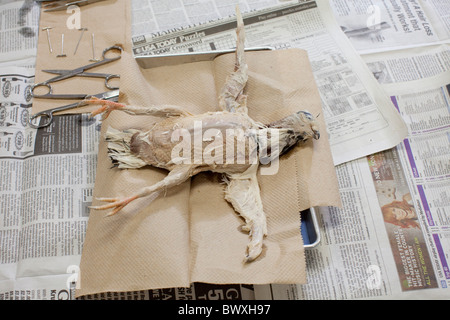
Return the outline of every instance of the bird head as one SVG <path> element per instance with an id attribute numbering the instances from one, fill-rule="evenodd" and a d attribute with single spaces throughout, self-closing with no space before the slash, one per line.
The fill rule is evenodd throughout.
<path id="1" fill-rule="evenodd" d="M 307 111 L 299 111 L 269 125 L 270 128 L 286 129 L 290 131 L 292 135 L 296 137 L 298 141 L 302 140 L 305 141 L 311 138 L 318 139 L 320 138 L 320 133 L 318 125 L 316 119 L 312 114 Z"/>

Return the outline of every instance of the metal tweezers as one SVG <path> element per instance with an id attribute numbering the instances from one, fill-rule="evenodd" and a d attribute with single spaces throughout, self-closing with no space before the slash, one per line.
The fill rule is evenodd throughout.
<path id="1" fill-rule="evenodd" d="M 35 0 L 38 2 L 43 4 L 44 11 L 47 12 L 66 10 L 68 7 L 72 5 L 83 6 L 102 1 L 105 1 L 103 0 Z"/>

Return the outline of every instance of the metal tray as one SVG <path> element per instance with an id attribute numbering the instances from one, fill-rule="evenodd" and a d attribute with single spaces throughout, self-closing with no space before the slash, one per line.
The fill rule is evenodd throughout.
<path id="1" fill-rule="evenodd" d="M 224 54 L 231 53 L 235 53 L 236 49 L 229 49 L 225 50 L 204 51 L 200 52 L 178 53 L 155 55 L 143 55 L 135 56 L 135 60 L 141 68 L 146 69 L 164 66 L 177 65 L 187 63 L 197 62 L 204 61 L 210 61 L 214 60 L 218 56 Z M 250 48 L 246 48 L 245 51 L 260 51 L 273 50 L 273 47 L 254 47 Z"/>

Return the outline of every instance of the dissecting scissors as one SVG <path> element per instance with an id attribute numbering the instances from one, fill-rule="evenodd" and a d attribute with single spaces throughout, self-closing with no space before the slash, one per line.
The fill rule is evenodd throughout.
<path id="1" fill-rule="evenodd" d="M 57 74 L 57 76 L 41 83 L 36 84 L 33 86 L 31 91 L 34 98 L 57 99 L 85 99 L 89 94 L 53 94 L 53 90 L 51 84 L 52 83 L 78 76 L 83 77 L 105 78 L 105 87 L 111 90 L 119 89 L 110 85 L 109 81 L 114 78 L 120 78 L 120 76 L 116 74 L 96 73 L 87 73 L 85 71 L 120 59 L 123 49 L 119 46 L 112 46 L 103 50 L 102 57 L 103 59 L 97 62 L 71 70 L 42 70 L 48 73 Z M 120 50 L 120 55 L 110 58 L 105 57 L 108 52 L 113 50 Z M 47 94 L 36 94 L 35 89 L 41 87 L 47 87 Z"/>
<path id="2" fill-rule="evenodd" d="M 82 6 L 87 5 L 93 3 L 104 1 L 105 0 L 37 0 L 38 2 L 43 3 L 43 7 L 45 12 L 57 11 L 66 10 L 69 6 L 73 5 Z"/>
<path id="3" fill-rule="evenodd" d="M 50 125 L 53 121 L 53 114 L 57 112 L 63 111 L 88 105 L 88 103 L 83 101 L 47 110 L 37 113 L 31 116 L 29 120 L 29 125 L 33 128 L 37 129 L 44 128 Z M 95 97 L 104 100 L 108 100 L 117 102 L 119 95 L 119 89 L 110 91 L 94 95 L 87 96 L 86 98 L 91 98 Z M 42 119 L 37 120 L 37 124 L 32 123 L 38 118 Z"/>

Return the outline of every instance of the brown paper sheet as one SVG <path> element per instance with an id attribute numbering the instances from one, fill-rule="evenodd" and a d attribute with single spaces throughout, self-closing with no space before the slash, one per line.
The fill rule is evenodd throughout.
<path id="1" fill-rule="evenodd" d="M 249 235 L 238 231 L 243 222 L 225 200 L 220 175 L 209 173 L 200 174 L 150 203 L 146 199 L 135 201 L 116 216 L 105 219 L 105 212 L 92 211 L 81 264 L 81 288 L 78 295 L 108 291 L 123 291 L 167 287 L 186 287 L 192 282 L 265 284 L 270 283 L 302 283 L 306 281 L 304 249 L 300 233 L 299 211 L 313 206 L 340 205 L 337 183 L 323 119 L 319 117 L 322 139 L 299 146 L 282 158 L 278 174 L 259 177 L 264 208 L 267 215 L 269 232 L 261 258 L 249 264 L 242 263 Z M 132 57 L 126 53 L 123 58 L 122 89 L 123 95 L 121 102 L 134 105 L 171 104 L 182 106 L 193 114 L 217 110 L 217 92 L 234 66 L 234 55 L 221 56 L 214 61 L 145 70 L 139 69 Z M 314 114 L 321 113 L 320 99 L 313 78 L 306 52 L 298 49 L 265 53 L 248 53 L 250 79 L 247 88 L 249 113 L 255 120 L 267 123 L 302 109 L 307 109 Z M 111 164 L 106 154 L 106 142 L 100 144 L 99 163 L 94 197 L 121 197 L 133 194 L 143 187 L 160 181 L 167 173 L 163 170 L 148 168 L 133 170 L 111 169 Z M 119 129 L 133 128 L 148 129 L 159 118 L 127 115 L 120 112 L 113 112 L 103 125 L 103 132 L 110 126 Z"/>
<path id="2" fill-rule="evenodd" d="M 115 216 L 106 218 L 103 211 L 91 211 L 81 262 L 77 296 L 102 292 L 142 290 L 155 288 L 186 287 L 193 282 L 265 284 L 270 283 L 304 283 L 306 279 L 305 257 L 300 231 L 299 211 L 314 206 L 340 206 L 336 175 L 332 160 L 323 117 L 319 117 L 322 139 L 299 146 L 283 157 L 277 175 L 259 176 L 262 199 L 268 222 L 268 234 L 261 257 L 249 264 L 242 263 L 249 236 L 239 230 L 243 221 L 224 199 L 220 174 L 202 173 L 156 199 L 140 199 L 130 204 Z M 95 33 L 100 48 L 120 43 L 124 44 L 125 50 L 122 59 L 113 65 L 98 68 L 113 73 L 120 73 L 121 102 L 134 105 L 167 104 L 180 105 L 193 114 L 217 110 L 217 92 L 233 68 L 234 54 L 221 56 L 214 61 L 145 70 L 139 69 L 131 54 L 129 1 L 105 1 L 106 6 L 93 6 L 82 11 L 83 19 Z M 275 52 L 247 53 L 249 65 L 249 81 L 247 87 L 249 114 L 253 119 L 265 123 L 277 120 L 296 111 L 305 109 L 316 115 L 322 113 L 320 100 L 306 52 L 295 49 Z M 165 177 L 166 171 L 149 167 L 136 170 L 113 169 L 106 153 L 106 142 L 101 140 L 94 197 L 122 197 L 132 194 L 144 186 L 156 183 Z M 133 128 L 147 129 L 160 118 L 144 116 L 133 116 L 114 111 L 102 126 L 102 135 L 109 126 L 119 129 Z M 47 38 L 40 36 L 38 48 L 37 81 L 47 78 L 38 69 L 55 68 L 55 57 L 48 57 Z M 77 80 L 58 84 L 58 92 L 77 92 L 84 89 L 97 91 L 103 89 L 101 80 L 95 79 L 88 84 Z M 42 14 L 41 23 L 64 27 L 67 14 L 52 15 Z M 90 50 L 79 50 L 79 59 L 67 60 L 64 68 L 76 67 L 90 58 Z M 59 102 L 45 103 L 38 101 L 33 106 L 34 113 L 55 106 Z M 73 36 L 65 45 L 74 49 Z M 116 22 L 103 27 L 104 20 Z M 85 33 L 84 41 L 90 40 Z M 90 108 L 75 111 L 85 112 Z"/>

